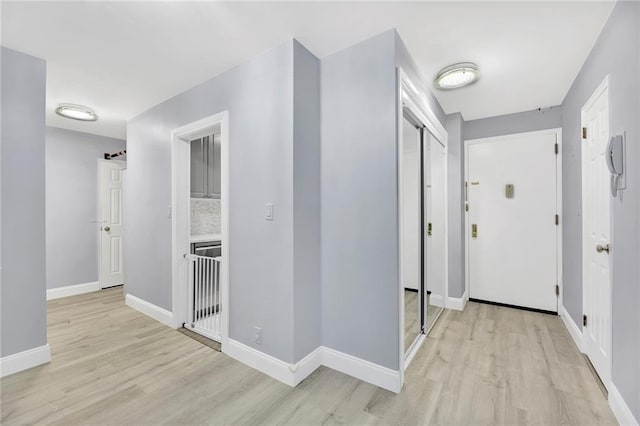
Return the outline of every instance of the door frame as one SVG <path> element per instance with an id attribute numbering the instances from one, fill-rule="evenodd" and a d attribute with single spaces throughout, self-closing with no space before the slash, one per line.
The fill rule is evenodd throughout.
<path id="1" fill-rule="evenodd" d="M 122 171 L 126 170 L 126 161 L 118 160 L 97 159 L 97 204 L 98 220 L 99 224 L 97 244 L 98 246 L 97 254 L 98 252 L 98 286 L 100 290 L 105 288 L 103 285 L 104 278 L 102 275 L 102 244 L 103 222 L 104 224 L 101 202 L 101 192 L 102 182 L 101 165 L 108 163 L 112 164 L 114 163 L 119 165 Z M 124 226 L 123 228 L 123 240 L 124 238 Z M 122 184 L 124 188 L 124 179 Z M 122 220 L 125 220 L 123 216 Z M 122 265 L 123 269 L 124 265 Z"/>
<path id="2" fill-rule="evenodd" d="M 563 233 L 563 214 L 562 191 L 562 168 L 563 164 L 562 155 L 562 128 L 552 128 L 537 131 L 523 132 L 505 135 L 467 140 L 464 141 L 464 174 L 463 189 L 464 205 L 467 205 L 467 195 L 469 164 L 468 149 L 470 145 L 497 142 L 515 138 L 539 135 L 547 135 L 552 134 L 556 136 L 556 141 L 558 145 L 558 151 L 556 157 L 556 203 L 557 213 L 560 219 L 556 231 L 556 250 L 557 256 L 556 279 L 559 290 L 557 305 L 557 312 L 559 313 L 563 304 L 563 243 L 562 239 Z M 470 272 L 469 268 L 470 252 L 470 227 L 468 213 L 465 206 L 463 214 L 464 214 L 465 270 L 465 289 L 463 298 L 467 301 L 470 296 Z"/>
<path id="3" fill-rule="evenodd" d="M 615 255 L 614 226 L 614 219 L 613 202 L 612 197 L 608 197 L 610 244 L 614 249 L 609 254 L 609 278 L 610 282 L 609 303 L 610 314 L 608 332 L 608 343 L 609 354 L 606 373 L 607 377 L 605 378 L 598 372 L 601 381 L 607 390 L 611 391 L 613 344 L 612 346 L 613 324 L 613 270 L 612 266 Z M 609 118 L 608 139 L 612 135 L 611 112 L 611 101 L 609 87 L 609 74 L 605 77 L 585 103 L 581 110 L 581 129 L 587 125 L 587 111 L 597 100 L 606 90 Z M 581 255 L 583 276 L 582 283 L 582 313 L 585 314 L 586 298 L 586 282 L 585 277 L 588 271 L 586 259 L 587 255 L 587 250 L 594 250 L 588 248 L 584 238 L 586 231 L 587 225 L 584 220 L 584 215 L 581 213 L 582 257 Z M 585 185 L 586 177 L 584 172 L 585 156 L 585 151 L 581 146 L 581 212 L 585 212 Z M 582 353 L 586 353 L 583 342 L 580 349 Z M 580 331 L 583 332 L 583 328 L 582 324 L 578 324 Z M 582 144 L 582 137 L 579 142 Z"/>
<path id="4" fill-rule="evenodd" d="M 220 286 L 222 306 L 221 347 L 222 352 L 226 352 L 229 332 L 230 302 L 229 290 L 230 286 L 229 269 L 230 238 L 229 189 L 230 185 L 229 162 L 229 116 L 228 111 L 224 111 L 175 129 L 171 133 L 171 187 L 172 265 L 172 300 L 173 322 L 174 328 L 180 328 L 187 319 L 187 305 L 188 289 L 180 287 L 180 283 L 188 282 L 190 261 L 184 256 L 190 252 L 190 143 L 194 136 L 201 135 L 213 127 L 219 125 L 221 130 L 221 206 L 222 221 L 221 225 L 222 237 L 222 255 L 220 279 Z"/>
<path id="5" fill-rule="evenodd" d="M 403 133 L 401 124 L 403 119 L 403 103 L 407 106 L 425 126 L 425 127 L 444 148 L 444 185 L 445 189 L 444 236 L 444 261 L 445 265 L 444 282 L 444 301 L 445 309 L 448 298 L 448 204 L 448 154 L 447 149 L 448 133 L 431 108 L 427 99 L 423 92 L 419 91 L 402 68 L 398 66 L 397 70 L 396 111 L 396 155 L 397 163 L 396 167 L 398 231 L 398 256 L 397 260 L 398 270 L 398 281 L 397 281 L 399 320 L 398 328 L 399 332 L 398 347 L 400 382 L 400 390 L 404 382 L 404 372 L 424 341 L 425 335 L 421 335 L 411 349 L 408 354 L 405 354 L 404 345 L 404 295 L 402 266 L 403 254 L 402 246 L 403 214 L 401 199 L 403 186 L 402 181 L 403 159 L 402 151 Z M 422 295 L 423 300 L 425 299 L 426 291 Z M 424 264 L 424 257 L 420 259 Z"/>

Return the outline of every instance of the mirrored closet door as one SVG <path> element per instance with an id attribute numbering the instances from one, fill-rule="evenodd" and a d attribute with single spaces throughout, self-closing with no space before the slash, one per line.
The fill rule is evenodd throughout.
<path id="1" fill-rule="evenodd" d="M 403 110 L 402 128 L 400 172 L 401 258 L 401 294 L 404 323 L 402 327 L 405 359 L 412 354 L 420 341 L 430 330 L 443 310 L 446 297 L 446 248 L 445 221 L 446 185 L 445 172 L 446 154 L 444 145 L 432 135 L 415 113 L 405 106 Z"/>
<path id="2" fill-rule="evenodd" d="M 404 296 L 404 349 L 405 353 L 410 350 L 424 330 L 423 293 L 423 266 L 422 262 L 423 252 L 423 240 L 422 235 L 423 222 L 422 201 L 423 195 L 421 190 L 422 182 L 422 126 L 407 113 L 403 119 L 401 195 L 402 211 L 402 289 Z"/>
<path id="3" fill-rule="evenodd" d="M 445 253 L 446 249 L 445 240 L 446 189 L 445 168 L 446 155 L 445 148 L 432 134 L 425 130 L 424 141 L 424 161 L 426 165 L 425 172 L 425 197 L 424 220 L 426 224 L 426 235 L 424 255 L 424 262 L 426 266 L 425 283 L 425 331 L 429 331 L 443 310 L 446 293 L 445 288 L 446 260 Z"/>

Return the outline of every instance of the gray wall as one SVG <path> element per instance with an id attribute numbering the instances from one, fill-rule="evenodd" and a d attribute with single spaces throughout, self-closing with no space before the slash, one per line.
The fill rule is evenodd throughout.
<path id="1" fill-rule="evenodd" d="M 463 191 L 464 179 L 464 152 L 463 147 L 464 137 L 464 120 L 460 113 L 447 115 L 444 125 L 448 134 L 447 156 L 448 164 L 447 174 L 448 180 L 448 257 L 448 275 L 449 297 L 460 298 L 464 295 L 465 288 L 464 215 L 464 195 Z"/>
<path id="2" fill-rule="evenodd" d="M 613 382 L 635 415 L 636 419 L 640 419 L 640 325 L 640 272 L 639 268 L 640 250 L 640 174 L 638 168 L 640 161 L 640 130 L 638 126 L 640 114 L 639 100 L 640 82 L 639 48 L 640 42 L 640 4 L 635 2 L 617 2 L 600 36 L 563 102 L 563 217 L 564 221 L 563 236 L 564 275 L 563 280 L 563 304 L 577 325 L 581 328 L 582 306 L 582 249 L 581 226 L 581 109 L 606 75 L 609 75 L 611 130 L 613 135 L 627 131 L 627 189 L 622 192 L 621 196 L 613 199 L 613 214 L 614 232 L 612 237 L 613 339 Z"/>
<path id="3" fill-rule="evenodd" d="M 127 126 L 128 166 L 125 193 L 125 279 L 129 293 L 171 311 L 171 221 L 166 212 L 171 202 L 171 130 L 213 114 L 228 110 L 230 123 L 230 243 L 230 337 L 287 362 L 293 362 L 319 345 L 320 328 L 319 309 L 318 266 L 312 264 L 311 257 L 319 253 L 319 219 L 318 208 L 319 162 L 318 107 L 311 97 L 317 96 L 317 60 L 300 45 L 291 40 L 254 58 L 247 62 L 158 105 L 131 120 Z M 264 221 L 264 203 L 274 203 L 274 221 Z M 263 328 L 263 346 L 253 344 L 253 326 Z M 294 328 L 294 297 L 302 306 L 297 312 L 302 323 Z M 300 340 L 294 349 L 294 332 Z M 294 85 L 301 92 L 294 98 Z M 301 163 L 294 166 L 294 158 Z"/>
<path id="4" fill-rule="evenodd" d="M 298 361 L 322 344 L 321 319 L 321 298 L 320 247 L 321 243 L 320 220 L 320 195 L 321 181 L 320 160 L 321 156 L 320 141 L 320 61 L 298 42 L 294 40 L 293 50 L 294 58 L 294 90 L 293 135 L 294 139 L 293 156 L 294 177 L 293 181 L 294 199 L 294 324 L 294 361 Z"/>
<path id="5" fill-rule="evenodd" d="M 322 59 L 321 63 L 322 209 L 322 333 L 324 345 L 337 350 L 395 370 L 399 368 L 398 252 L 396 117 L 396 91 L 395 60 L 396 32 L 391 30 Z"/>
<path id="6" fill-rule="evenodd" d="M 465 121 L 464 126 L 464 135 L 466 140 L 506 135 L 562 127 L 562 109 L 559 105 L 552 108 L 553 109 L 540 111 L 536 110 L 503 115 L 489 118 Z"/>
<path id="7" fill-rule="evenodd" d="M 98 224 L 91 222 L 98 220 L 97 179 L 98 160 L 106 152 L 115 152 L 124 149 L 126 141 L 57 128 L 46 127 L 46 248 L 47 254 L 46 281 L 48 289 L 64 286 L 98 281 Z"/>
<path id="8" fill-rule="evenodd" d="M 3 357 L 47 344 L 45 272 L 45 100 L 46 64 L 43 60 L 1 47 L 1 146 L 0 150 L 1 182 L 1 282 L 0 287 L 1 325 L 0 354 Z"/>

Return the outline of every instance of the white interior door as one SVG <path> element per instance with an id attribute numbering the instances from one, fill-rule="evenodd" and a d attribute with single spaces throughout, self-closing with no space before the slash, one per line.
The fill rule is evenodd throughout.
<path id="1" fill-rule="evenodd" d="M 609 115 L 608 90 L 606 85 L 596 91 L 583 110 L 583 125 L 588 130 L 582 146 L 583 202 L 583 300 L 587 326 L 583 326 L 584 350 L 605 385 L 609 384 L 611 365 L 611 291 L 609 247 L 610 237 L 610 212 L 609 173 L 606 166 L 605 152 L 609 136 Z"/>
<path id="2" fill-rule="evenodd" d="M 469 142 L 466 144 L 468 209 L 466 230 L 467 236 L 469 286 L 470 298 L 481 300 L 548 311 L 557 312 L 558 227 L 556 223 L 557 205 L 557 157 L 556 152 L 557 134 L 553 132 L 534 132 Z"/>
<path id="3" fill-rule="evenodd" d="M 123 162 L 111 161 L 99 161 L 99 202 L 101 226 L 100 237 L 100 263 L 99 280 L 101 288 L 105 288 L 124 284 L 123 269 L 123 252 L 122 201 L 123 175 Z"/>

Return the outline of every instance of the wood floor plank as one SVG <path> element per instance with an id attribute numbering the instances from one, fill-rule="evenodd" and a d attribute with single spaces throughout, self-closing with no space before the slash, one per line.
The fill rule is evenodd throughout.
<path id="1" fill-rule="evenodd" d="M 48 338 L 52 352 L 52 363 L 0 379 L 1 421 L 3 425 L 42 424 L 78 425 L 235 424 L 348 425 L 399 424 L 488 425 L 553 424 L 582 425 L 616 423 L 606 400 L 559 317 L 470 302 L 464 312 L 445 311 L 406 371 L 404 389 L 397 395 L 322 366 L 295 388 L 291 388 L 127 307 L 124 303 L 121 287 L 48 302 Z"/>

